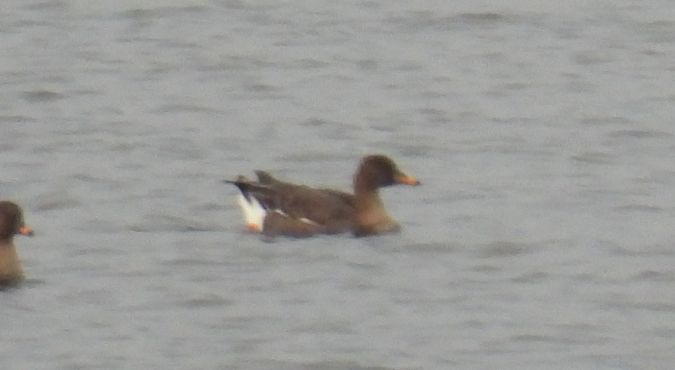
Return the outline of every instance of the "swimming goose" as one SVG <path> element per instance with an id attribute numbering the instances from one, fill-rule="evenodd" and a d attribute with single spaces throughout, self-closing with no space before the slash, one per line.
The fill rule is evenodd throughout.
<path id="1" fill-rule="evenodd" d="M 249 230 L 271 236 L 281 235 L 297 237 L 305 237 L 317 234 L 333 234 L 351 232 L 357 237 L 396 231 L 401 228 L 387 213 L 378 192 L 379 188 L 399 184 L 411 185 L 415 186 L 421 184 L 418 180 L 403 173 L 391 159 L 383 155 L 369 155 L 362 159 L 353 179 L 354 194 L 337 190 L 322 188 L 314 188 L 282 181 L 263 171 L 255 171 L 259 181 L 252 181 L 241 175 L 232 181 L 224 181 L 236 186 L 240 192 L 236 197 Z"/>
<path id="2" fill-rule="evenodd" d="M 32 236 L 33 232 L 24 222 L 21 208 L 13 202 L 5 201 L 0 201 L 0 286 L 15 285 L 23 280 L 23 272 L 13 241 L 14 235 L 19 234 L 28 236 Z"/>

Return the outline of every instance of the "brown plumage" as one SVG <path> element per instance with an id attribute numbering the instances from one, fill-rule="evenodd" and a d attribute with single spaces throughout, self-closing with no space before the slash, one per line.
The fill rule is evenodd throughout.
<path id="1" fill-rule="evenodd" d="M 0 201 L 0 286 L 15 285 L 23 280 L 23 271 L 17 255 L 16 249 L 13 243 L 13 236 L 18 234 L 30 236 L 34 233 L 30 228 L 25 225 L 21 208 L 14 203 L 7 201 Z"/>
<path id="2" fill-rule="evenodd" d="M 280 181 L 264 171 L 255 171 L 259 181 L 252 181 L 242 176 L 233 181 L 225 181 L 238 187 L 242 196 L 240 201 L 249 229 L 269 235 L 284 235 L 298 237 L 303 237 L 319 234 L 332 234 L 350 232 L 357 236 L 362 236 L 400 230 L 399 226 L 387 213 L 378 193 L 379 188 L 396 184 L 419 185 L 419 181 L 404 174 L 390 158 L 382 155 L 371 155 L 363 158 L 354 176 L 354 194 L 331 189 L 316 188 Z M 261 220 L 256 221 L 254 217 L 249 217 L 258 204 L 264 210 L 260 216 Z"/>

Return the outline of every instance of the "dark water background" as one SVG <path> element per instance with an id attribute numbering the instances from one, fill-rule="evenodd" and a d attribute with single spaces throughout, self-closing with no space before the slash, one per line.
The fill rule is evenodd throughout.
<path id="1" fill-rule="evenodd" d="M 29 281 L 22 289 L 0 293 L 0 368 L 8 369 L 671 369 L 675 361 L 675 142 L 675 5 L 670 1 L 452 1 L 447 2 L 401 1 L 31 1 L 7 0 L 0 8 L 0 198 L 20 201 L 37 236 L 16 240 Z M 402 234 L 366 239 L 343 237 L 266 241 L 244 232 L 232 190 L 219 181 L 261 167 L 287 179 L 348 189 L 354 168 L 362 154 L 388 153 L 407 171 L 422 180 L 424 187 L 387 189 L 383 196 L 390 212 L 403 226 Z"/>

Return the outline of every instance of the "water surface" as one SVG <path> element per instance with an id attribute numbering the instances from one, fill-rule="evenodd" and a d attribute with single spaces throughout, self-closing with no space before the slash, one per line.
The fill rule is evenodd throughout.
<path id="1" fill-rule="evenodd" d="M 158 5 L 127 1 L 100 3 L 72 1 L 5 1 L 0 12 L 0 195 L 21 203 L 37 236 L 16 239 L 29 281 L 20 289 L 0 292 L 0 364 L 6 369 L 489 369 L 670 369 L 675 361 L 675 210 L 673 152 L 675 29 L 670 1 L 580 3 L 463 1 L 433 4 L 412 1 L 274 2 L 173 0 Z M 375 152 L 388 154 L 425 186 L 387 189 L 382 194 L 391 214 L 404 226 L 401 234 L 372 238 L 330 237 L 266 240 L 244 232 L 232 190 L 219 181 L 260 168 L 299 182 L 348 189 L 359 157 Z"/>

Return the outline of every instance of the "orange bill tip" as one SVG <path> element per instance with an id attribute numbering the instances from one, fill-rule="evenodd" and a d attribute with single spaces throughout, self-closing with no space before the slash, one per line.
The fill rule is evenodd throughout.
<path id="1" fill-rule="evenodd" d="M 250 223 L 246 225 L 246 229 L 251 232 L 261 232 L 261 231 L 257 224 L 253 223 Z"/>
<path id="2" fill-rule="evenodd" d="M 23 226 L 19 228 L 18 233 L 25 236 L 33 236 L 34 234 L 33 230 L 30 228 L 26 226 Z"/>
<path id="3" fill-rule="evenodd" d="M 395 176 L 395 182 L 401 184 L 409 185 L 414 186 L 420 185 L 419 181 L 413 177 L 406 175 L 399 175 Z"/>

